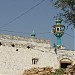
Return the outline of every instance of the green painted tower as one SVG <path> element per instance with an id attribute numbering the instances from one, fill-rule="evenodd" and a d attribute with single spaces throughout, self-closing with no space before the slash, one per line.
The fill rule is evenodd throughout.
<path id="1" fill-rule="evenodd" d="M 33 37 L 37 36 L 36 35 L 33 29 L 33 33 L 32 31 L 31 35 Z"/>
<path id="2" fill-rule="evenodd" d="M 57 47 L 61 47 L 61 38 L 64 34 L 65 26 L 63 25 L 61 25 L 62 20 L 60 18 L 56 18 L 56 25 L 53 26 L 53 32 L 54 34 L 57 38 Z"/>

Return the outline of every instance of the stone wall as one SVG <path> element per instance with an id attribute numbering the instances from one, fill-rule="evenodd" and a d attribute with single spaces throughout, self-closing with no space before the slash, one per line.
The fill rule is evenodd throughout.
<path id="1" fill-rule="evenodd" d="M 67 58 L 72 60 L 74 64 L 75 62 L 75 51 L 71 51 L 70 49 L 70 51 L 66 50 L 57 50 L 57 55 L 52 47 L 51 49 L 50 46 L 51 48 L 50 41 L 48 40 L 41 39 L 26 37 L 13 36 L 7 35 L 0 35 L 0 74 L 5 75 L 5 74 L 8 75 L 22 75 L 23 71 L 30 68 L 35 67 L 42 67 L 40 68 L 47 66 L 49 66 L 55 68 L 59 68 L 60 60 L 64 58 L 64 59 Z M 32 61 L 33 58 L 38 58 L 38 60 L 37 64 L 33 64 Z M 29 46 L 30 48 L 27 47 Z"/>
<path id="2" fill-rule="evenodd" d="M 47 67 L 44 67 L 40 68 L 32 68 L 24 71 L 23 75 L 52 75 L 53 72 L 53 68 Z"/>

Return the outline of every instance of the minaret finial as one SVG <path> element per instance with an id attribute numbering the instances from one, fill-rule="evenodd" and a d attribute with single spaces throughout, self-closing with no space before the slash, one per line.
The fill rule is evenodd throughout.
<path id="1" fill-rule="evenodd" d="M 62 20 L 60 19 L 62 18 L 58 17 L 56 19 L 56 25 L 61 25 Z"/>
<path id="2" fill-rule="evenodd" d="M 36 35 L 33 29 L 33 33 L 32 31 L 31 35 L 33 37 L 37 36 Z"/>

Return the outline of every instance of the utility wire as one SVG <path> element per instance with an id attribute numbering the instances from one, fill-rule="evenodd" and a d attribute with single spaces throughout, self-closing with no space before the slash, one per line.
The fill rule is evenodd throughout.
<path id="1" fill-rule="evenodd" d="M 28 34 L 32 34 L 30 33 L 26 33 L 22 32 L 12 31 L 0 29 L 0 31 L 4 31 L 9 32 L 17 33 Z"/>
<path id="2" fill-rule="evenodd" d="M 67 33 L 64 33 L 73 38 L 75 38 L 75 37 Z"/>
<path id="3" fill-rule="evenodd" d="M 28 34 L 32 34 L 30 33 L 28 33 L 27 31 L 27 33 L 14 31 L 4 30 L 0 29 L 0 31 L 3 31 L 16 33 Z M 38 33 L 35 34 L 43 34 L 52 33 L 50 32 L 42 32 Z M 73 38 L 75 37 L 67 33 L 64 33 Z M 53 35 L 52 39 L 52 41 L 54 37 Z M 54 41 L 55 43 L 55 38 Z"/>
<path id="4" fill-rule="evenodd" d="M 22 34 L 29 34 L 30 35 L 32 33 L 16 32 L 16 31 L 9 31 L 9 30 L 0 30 L 0 31 L 13 32 L 13 33 L 22 33 Z M 41 33 L 36 33 L 36 34 L 46 34 L 51 32 L 41 32 Z M 75 37 L 66 33 L 64 33 L 73 38 Z M 50 40 L 52 42 L 53 39 L 54 39 L 54 35 L 52 36 L 52 39 Z M 68 41 L 69 43 L 67 43 L 68 46 L 70 46 L 70 42 Z M 45 52 L 46 51 L 38 50 L 42 52 Z M 56 43 L 54 42 L 54 43 Z M 51 46 L 50 46 L 51 47 Z M 51 48 L 50 48 L 51 49 Z"/>
<path id="5" fill-rule="evenodd" d="M 42 1 L 32 7 L 20 15 L 14 18 L 14 19 L 0 27 L 1 28 L 3 28 L 7 26 L 13 22 L 26 14 L 30 11 L 38 6 L 46 0 L 42 0 Z"/>
<path id="6" fill-rule="evenodd" d="M 27 32 L 27 33 L 22 32 L 12 31 L 0 29 L 0 31 L 4 31 L 9 32 L 17 33 L 28 34 L 32 34 Z M 34 33 L 37 34 L 46 34 L 51 32 L 41 32 L 39 33 Z"/>
<path id="7" fill-rule="evenodd" d="M 3 31 L 16 33 L 28 34 L 32 34 L 27 32 L 27 33 L 22 32 L 12 31 L 0 29 L 0 31 Z M 38 31 L 36 34 L 43 34 L 52 33 L 50 32 L 40 32 L 38 33 Z M 73 38 L 75 38 L 75 37 L 67 33 L 63 33 Z M 53 35 L 52 39 L 52 41 L 54 37 Z"/>
<path id="8" fill-rule="evenodd" d="M 42 32 L 38 33 L 35 34 L 41 34 L 52 33 L 50 32 Z"/>

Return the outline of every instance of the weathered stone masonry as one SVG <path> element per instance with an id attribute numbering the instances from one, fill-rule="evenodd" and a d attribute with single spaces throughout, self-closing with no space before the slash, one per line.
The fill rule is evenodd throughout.
<path id="1" fill-rule="evenodd" d="M 27 37 L 12 36 L 8 35 L 1 35 L 0 33 L 0 74 L 13 75 L 22 75 L 24 71 L 24 70 L 34 67 L 41 67 L 39 68 L 46 67 L 46 66 L 53 67 L 55 70 L 55 68 L 59 68 L 60 66 L 60 61 L 63 62 L 72 62 L 70 63 L 75 64 L 75 51 L 71 50 L 64 50 L 64 49 L 62 50 L 58 49 L 57 51 L 57 55 L 55 52 L 53 47 L 52 49 L 52 47 L 49 40 L 40 39 Z"/>

